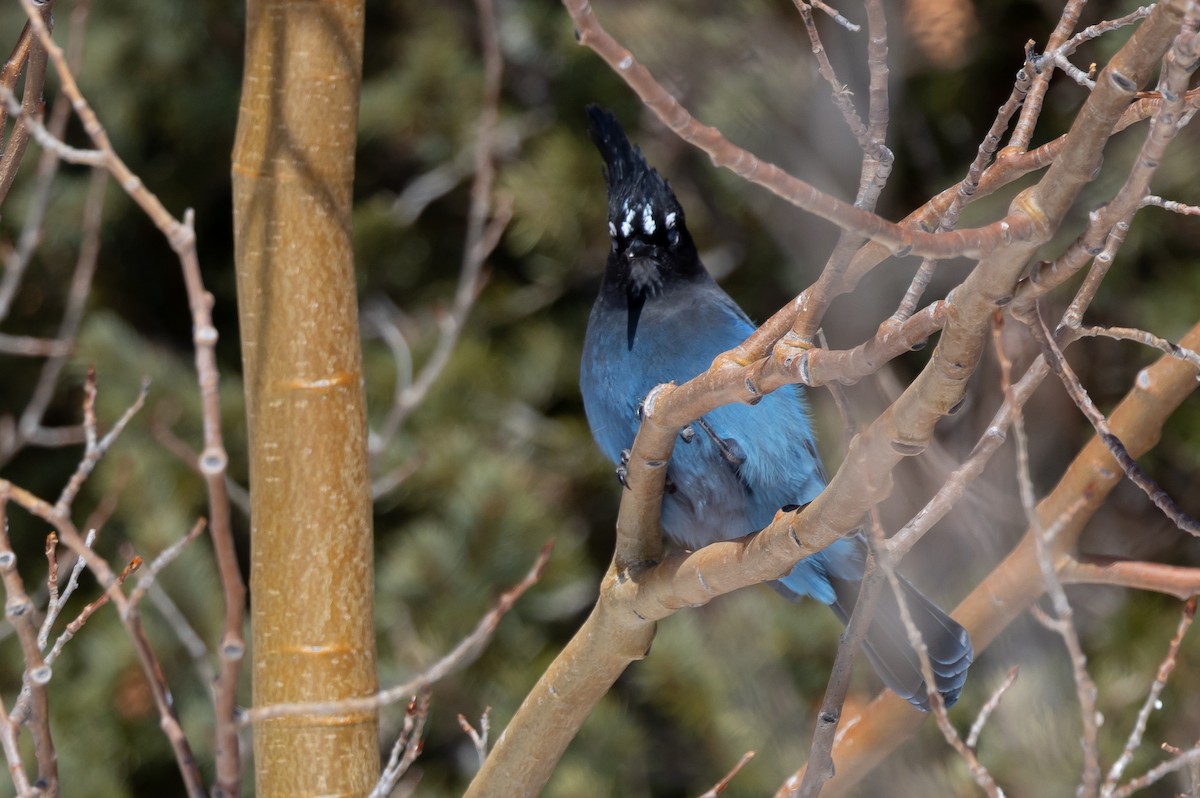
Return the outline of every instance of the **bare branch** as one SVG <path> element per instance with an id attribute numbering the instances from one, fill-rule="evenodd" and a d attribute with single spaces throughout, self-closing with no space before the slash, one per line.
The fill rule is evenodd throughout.
<path id="1" fill-rule="evenodd" d="M 45 649 L 54 623 L 65 604 L 77 587 L 79 577 L 86 565 L 84 559 L 77 556 L 70 572 L 66 586 L 59 595 L 56 580 L 50 579 L 50 598 L 43 623 L 39 632 L 38 641 L 39 648 Z M 51 576 L 57 575 L 57 558 L 56 554 L 57 536 L 52 532 L 47 538 L 47 556 L 51 563 Z M 84 541 L 87 547 L 91 548 L 97 536 L 97 529 L 89 528 Z M 49 656 L 52 661 L 62 646 L 57 641 Z"/>

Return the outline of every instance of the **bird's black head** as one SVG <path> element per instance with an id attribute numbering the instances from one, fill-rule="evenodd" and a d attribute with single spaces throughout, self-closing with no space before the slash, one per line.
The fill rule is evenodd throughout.
<path id="1" fill-rule="evenodd" d="M 606 281 L 624 290 L 631 303 L 641 304 L 646 299 L 656 296 L 673 280 L 694 278 L 704 271 L 686 226 L 684 213 L 669 185 L 646 161 L 639 148 L 632 145 L 614 115 L 606 109 L 593 105 L 587 108 L 590 124 L 590 136 L 604 159 L 609 205 L 608 227 L 612 243 Z"/>

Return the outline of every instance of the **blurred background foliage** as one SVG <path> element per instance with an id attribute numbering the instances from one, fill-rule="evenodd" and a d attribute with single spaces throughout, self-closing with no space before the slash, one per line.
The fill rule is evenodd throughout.
<path id="1" fill-rule="evenodd" d="M 763 319 L 817 276 L 836 231 L 712 166 L 660 126 L 590 51 L 576 45 L 569 19 L 553 1 L 498 0 L 506 68 L 498 144 L 499 187 L 515 210 L 456 353 L 429 396 L 377 463 L 378 475 L 412 464 L 412 475 L 378 500 L 376 522 L 381 684 L 401 682 L 454 645 L 552 537 L 557 542 L 547 575 L 500 625 L 493 643 L 472 667 L 436 686 L 417 790 L 432 797 L 460 793 L 476 767 L 474 751 L 454 718 L 492 708 L 496 732 L 590 608 L 609 554 L 620 488 L 589 439 L 576 382 L 583 331 L 607 251 L 604 190 L 598 160 L 584 134 L 584 104 L 610 105 L 677 190 L 708 265 L 753 317 Z M 651 656 L 630 669 L 589 720 L 546 791 L 549 796 L 684 796 L 702 793 L 750 749 L 759 755 L 732 783 L 731 795 L 766 795 L 802 762 L 840 630 L 827 610 L 789 604 L 758 587 L 663 622 Z M 368 0 L 355 237 L 363 309 L 393 318 L 417 369 L 431 348 L 457 280 L 482 76 L 473 3 Z M 92 9 L 81 81 L 121 154 L 174 213 L 195 207 L 204 278 L 215 299 L 232 478 L 246 484 L 228 177 L 240 78 L 242 5 L 101 0 Z M 153 380 L 150 399 L 75 503 L 77 523 L 95 510 L 112 510 L 97 546 L 112 559 L 154 555 L 182 535 L 205 508 L 202 483 L 165 441 L 200 442 L 189 316 L 176 260 L 153 226 L 110 185 L 98 274 L 78 349 L 47 417 L 50 424 L 77 424 L 85 366 L 94 363 L 100 382 L 99 417 L 109 425 L 132 400 L 144 374 Z M 817 74 L 800 19 L 789 3 L 755 0 L 642 3 L 610 0 L 596 8 L 603 21 L 702 119 L 761 156 L 844 198 L 855 193 L 859 155 Z M 960 177 L 1021 64 L 1026 40 L 1045 41 L 1060 9 L 1054 1 L 971 5 L 965 0 L 891 2 L 891 134 L 897 167 L 879 210 L 896 219 Z M 91 620 L 57 665 L 51 692 L 65 795 L 176 795 L 180 783 L 134 655 L 110 609 Z M 1021 676 L 984 735 L 979 754 L 1011 795 L 1067 795 L 1078 779 L 1080 734 L 1068 661 L 1057 638 L 1022 620 L 980 659 L 954 718 L 964 726 L 1012 664 Z M 1100 692 L 1105 755 L 1117 753 L 1178 617 L 1176 600 L 1110 589 L 1071 591 Z M 1190 220 L 1150 208 L 1141 214 L 1089 318 L 1177 337 L 1196 319 L 1200 241 Z M 960 507 L 910 557 L 905 570 L 933 596 L 950 607 L 987 573 L 1023 530 L 1007 448 Z M 65 166 L 56 182 L 40 247 L 3 332 L 54 335 L 78 245 L 87 170 Z M 942 425 L 936 450 L 903 466 L 883 515 L 892 529 L 907 520 L 970 449 L 999 401 L 995 368 L 981 368 L 967 410 Z M 1200 565 L 1196 544 L 1173 529 L 1137 490 L 1124 486 L 1089 530 L 1088 551 Z M 975 795 L 965 769 L 928 723 L 922 734 L 863 784 L 861 795 Z M 1028 407 L 1037 487 L 1048 490 L 1090 431 L 1049 381 Z M 1133 771 L 1158 761 L 1157 742 L 1188 746 L 1200 735 L 1200 642 L 1189 640 Z M 917 263 L 912 258 L 883 266 L 854 295 L 835 302 L 825 328 L 833 346 L 855 345 L 893 310 Z M 156 609 L 146 608 L 147 623 L 201 762 L 211 762 L 211 723 L 204 679 Z M 1143 464 L 1192 513 L 1199 512 L 1200 415 L 1191 399 Z M 165 573 L 164 590 L 210 645 L 219 637 L 220 601 L 210 554 L 201 540 Z M 1071 355 L 1101 408 L 1111 408 L 1152 354 L 1131 344 L 1084 341 Z M 53 499 L 74 467 L 79 449 L 27 449 L 0 469 L 3 477 Z M 412 370 L 363 322 L 371 418 L 378 422 Z M 865 33 L 851 34 L 817 14 L 829 54 L 861 109 L 866 97 Z M 857 420 L 868 421 L 925 360 L 926 350 L 848 392 Z M 1103 172 L 1084 197 L 1091 208 L 1114 192 L 1146 129 L 1141 125 L 1113 140 Z M 10 526 L 28 585 L 44 583 L 43 526 L 15 511 Z M 40 361 L 2 357 L 0 415 L 19 413 L 28 400 Z M 1059 76 L 1033 143 L 1061 134 L 1086 95 Z M 844 452 L 845 429 L 827 394 L 812 397 L 826 463 L 834 470 Z M 3 241 L 15 241 L 27 214 L 37 149 L 33 146 L 0 223 Z M 1198 203 L 1194 167 L 1161 169 L 1154 188 L 1170 199 Z M 1 644 L 0 683 L 11 702 L 23 672 L 19 647 L 10 633 Z M 1200 141 L 1193 126 L 1172 146 L 1171 164 L 1200 163 Z M 964 225 L 998 216 L 1019 185 L 968 209 Z M 1128 34 L 1116 33 L 1083 47 L 1075 63 L 1103 62 Z M 1088 4 L 1083 25 L 1130 11 L 1133 2 Z M 855 677 L 850 704 L 867 700 L 879 686 L 865 667 Z M 2 37 L 15 42 L 23 16 L 12 3 L 0 13 Z M 1007 340 L 1020 368 L 1034 356 L 1028 342 L 1011 330 Z M 942 294 L 963 271 L 944 264 L 930 293 Z M 402 721 L 401 706 L 382 713 L 385 745 Z M 1085 222 L 1083 209 L 1047 252 L 1056 252 Z M 59 39 L 65 37 L 68 1 L 59 0 Z M 841 12 L 864 23 L 862 8 L 846 3 Z M 248 523 L 235 519 L 244 552 Z"/>

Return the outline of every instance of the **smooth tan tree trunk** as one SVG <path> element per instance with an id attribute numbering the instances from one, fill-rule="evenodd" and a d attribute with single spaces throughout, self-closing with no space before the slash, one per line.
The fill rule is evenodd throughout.
<path id="1" fill-rule="evenodd" d="M 351 206 L 363 32 L 363 0 L 247 0 L 246 64 L 233 164 L 234 213 L 240 320 L 251 455 L 252 537 L 251 567 L 253 702 L 257 706 L 281 702 L 326 701 L 368 694 L 376 689 L 372 605 L 372 537 L 365 408 L 351 239 Z M 287 717 L 259 724 L 253 731 L 257 795 L 364 795 L 374 785 L 378 772 L 377 720 L 373 712 Z"/>

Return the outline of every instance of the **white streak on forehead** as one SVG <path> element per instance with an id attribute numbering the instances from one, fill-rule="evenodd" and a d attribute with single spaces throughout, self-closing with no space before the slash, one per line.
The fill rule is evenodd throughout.
<path id="1" fill-rule="evenodd" d="M 621 225 L 621 233 L 623 237 L 629 237 L 633 229 L 632 222 L 635 215 L 635 211 L 629 208 Z M 628 207 L 628 203 L 626 203 L 626 208 Z"/>
<path id="2" fill-rule="evenodd" d="M 615 226 L 612 221 L 608 221 L 608 229 L 611 237 L 616 237 L 617 231 Z"/>
<path id="3" fill-rule="evenodd" d="M 675 225 L 676 217 L 677 216 L 675 212 L 671 212 L 666 215 L 665 220 L 666 225 L 668 229 L 672 229 Z"/>
<path id="4" fill-rule="evenodd" d="M 651 205 L 648 204 L 643 207 L 642 214 L 643 229 L 647 235 L 652 235 L 656 229 L 656 224 L 653 215 L 653 210 Z"/>

